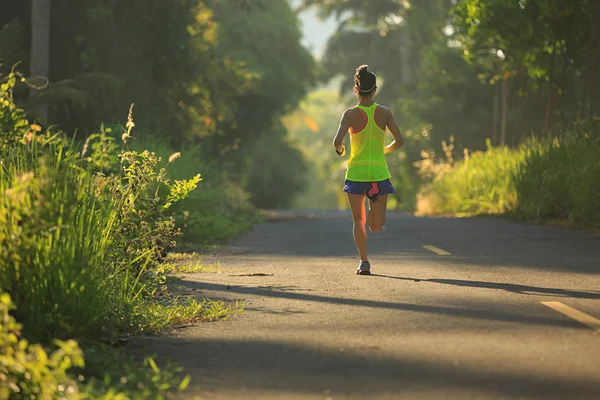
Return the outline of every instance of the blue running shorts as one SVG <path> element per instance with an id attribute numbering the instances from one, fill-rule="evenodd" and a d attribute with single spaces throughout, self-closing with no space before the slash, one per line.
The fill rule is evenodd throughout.
<path id="1" fill-rule="evenodd" d="M 376 201 L 379 195 L 391 194 L 396 193 L 389 179 L 381 181 L 377 182 L 358 182 L 349 180 L 345 180 L 344 192 L 357 195 L 364 194 L 372 201 Z"/>

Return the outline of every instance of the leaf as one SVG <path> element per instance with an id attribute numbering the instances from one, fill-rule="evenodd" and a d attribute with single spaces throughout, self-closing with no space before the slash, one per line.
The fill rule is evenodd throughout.
<path id="1" fill-rule="evenodd" d="M 160 371 L 156 363 L 155 362 L 152 358 L 148 358 L 148 363 L 152 369 L 154 373 L 158 374 Z"/>
<path id="2" fill-rule="evenodd" d="M 308 127 L 312 132 L 317 133 L 320 129 L 319 125 L 318 124 L 313 118 L 309 116 L 305 116 L 304 119 L 305 122 Z"/>
<path id="3" fill-rule="evenodd" d="M 188 386 L 191 380 L 191 379 L 190 375 L 186 375 L 184 379 L 183 379 L 179 385 L 179 390 L 181 391 L 185 390 Z"/>

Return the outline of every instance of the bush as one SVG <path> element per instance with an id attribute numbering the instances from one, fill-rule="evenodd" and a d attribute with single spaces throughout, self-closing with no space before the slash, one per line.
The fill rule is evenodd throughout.
<path id="1" fill-rule="evenodd" d="M 116 330 L 130 330 L 131 310 L 144 300 L 142 295 L 152 293 L 155 282 L 145 272 L 174 247 L 174 240 L 179 234 L 174 225 L 174 220 L 164 213 L 170 206 L 188 195 L 196 186 L 199 176 L 190 180 L 170 181 L 160 160 L 154 153 L 125 150 L 119 154 L 118 172 L 106 176 L 102 170 L 111 166 L 103 162 L 109 156 L 97 153 L 113 147 L 88 145 L 80 152 L 74 143 L 66 141 L 60 134 L 39 134 L 40 128 L 27 122 L 22 113 L 12 102 L 11 91 L 16 82 L 16 75 L 12 73 L 0 89 L 0 154 L 3 158 L 0 173 L 0 251 L 0 287 L 11 295 L 17 307 L 15 315 L 24 326 L 26 336 L 47 342 L 55 338 L 105 336 Z M 130 133 L 133 124 L 131 114 L 124 140 Z M 96 139 L 110 144 L 103 131 Z"/>
<path id="2" fill-rule="evenodd" d="M 84 367 L 83 355 L 77 343 L 73 340 L 65 341 L 56 341 L 57 350 L 50 354 L 39 344 L 31 344 L 21 337 L 21 327 L 8 312 L 15 308 L 9 295 L 5 293 L 0 293 L 0 399 L 82 399 L 76 382 L 68 376 L 67 371 L 73 367 Z"/>
<path id="3" fill-rule="evenodd" d="M 165 398 L 166 393 L 175 389 L 184 390 L 189 382 L 189 377 L 181 379 L 176 376 L 182 370 L 169 364 L 161 370 L 151 358 L 146 358 L 142 361 L 125 354 L 122 350 L 96 344 L 87 348 L 83 351 L 75 340 L 61 341 L 55 339 L 51 353 L 39 344 L 32 344 L 21 336 L 22 326 L 8 313 L 15 308 L 8 293 L 0 293 L 0 400 L 17 399 L 67 400 L 100 399 L 104 400 L 147 399 Z M 86 366 L 84 362 L 84 353 L 86 358 L 95 361 Z"/>
<path id="4" fill-rule="evenodd" d="M 525 161 L 514 178 L 519 200 L 514 212 L 520 217 L 540 221 L 554 220 L 599 229 L 600 223 L 600 136 L 586 131 L 539 143 L 534 141 L 525 147 L 526 153 Z"/>
<path id="5" fill-rule="evenodd" d="M 258 221 L 256 211 L 248 201 L 249 195 L 245 193 L 241 186 L 231 181 L 221 172 L 204 160 L 200 145 L 186 149 L 183 153 L 177 153 L 179 158 L 176 163 L 170 164 L 166 175 L 172 179 L 182 179 L 202 172 L 203 181 L 200 188 L 192 192 L 185 198 L 175 204 L 168 210 L 168 214 L 174 218 L 177 226 L 181 228 L 184 240 L 189 242 L 209 244 L 233 238 L 252 227 L 254 223 Z M 174 153 L 166 138 L 158 136 L 139 136 L 131 144 L 131 149 L 140 150 L 146 148 L 155 149 L 157 155 L 164 158 Z"/>
<path id="6" fill-rule="evenodd" d="M 530 139 L 517 149 L 487 147 L 487 152 L 467 153 L 463 161 L 435 163 L 430 159 L 423 160 L 420 165 L 425 174 L 432 178 L 419 192 L 419 211 L 423 214 L 449 213 L 486 214 L 511 213 L 521 218 L 539 221 L 558 221 L 593 228 L 600 229 L 600 137 L 591 130 L 584 130 L 578 133 L 545 140 Z"/>
<path id="7" fill-rule="evenodd" d="M 516 190 L 514 176 L 518 169 L 523 157 L 522 153 L 505 148 L 494 148 L 488 143 L 488 150 L 484 152 L 477 152 L 470 154 L 466 151 L 464 160 L 455 163 L 450 156 L 450 162 L 435 163 L 431 158 L 420 164 L 424 174 L 432 177 L 431 182 L 423 186 L 418 196 L 417 212 L 424 213 L 435 213 L 496 214 L 505 212 L 514 208 L 516 204 Z"/>
<path id="8" fill-rule="evenodd" d="M 296 196 L 305 190 L 308 168 L 301 151 L 287 143 L 278 133 L 274 132 L 270 135 L 265 135 L 255 142 L 252 151 L 252 167 L 247 186 L 251 201 L 255 206 L 266 209 L 286 208 L 291 206 Z"/>
<path id="9" fill-rule="evenodd" d="M 159 265 L 182 232 L 175 227 L 175 208 L 195 190 L 200 178 L 198 173 L 191 179 L 172 179 L 167 171 L 179 156 L 176 152 L 165 160 L 149 150 L 137 151 L 127 148 L 134 125 L 131 112 L 122 138 L 125 148 L 120 152 L 110 127 L 90 136 L 81 149 L 76 142 L 67 140 L 61 133 L 42 132 L 41 127 L 29 124 L 23 112 L 12 102 L 12 91 L 20 76 L 12 72 L 0 85 L 0 251 L 0 288 L 8 294 L 0 294 L 0 398 L 62 399 L 67 398 L 135 399 L 162 398 L 177 382 L 173 368 L 161 369 L 149 358 L 141 369 L 136 360 L 97 344 L 81 350 L 75 340 L 63 342 L 55 338 L 99 339 L 112 341 L 117 334 L 159 331 L 173 323 L 222 319 L 230 316 L 235 309 L 222 303 L 169 296 L 165 288 L 166 277 Z M 89 373 L 91 377 L 84 385 L 74 383 L 72 367 L 81 372 L 77 380 L 82 382 Z M 25 337 L 50 346 L 54 352 L 20 338 L 22 329 Z M 178 387 L 183 390 L 190 378 L 186 378 Z M 83 355 L 90 361 L 83 370 Z"/>

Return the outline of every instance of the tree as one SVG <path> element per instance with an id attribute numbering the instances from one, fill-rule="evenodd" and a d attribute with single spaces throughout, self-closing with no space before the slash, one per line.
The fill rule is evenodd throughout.
<path id="1" fill-rule="evenodd" d="M 514 100 L 518 102 L 516 130 L 528 134 L 532 130 L 549 134 L 557 126 L 556 117 L 560 113 L 561 123 L 565 123 L 565 115 L 577 102 L 588 109 L 587 118 L 591 117 L 596 107 L 592 105 L 597 94 L 585 89 L 598 87 L 600 32 L 597 16 L 600 12 L 598 2 L 586 0 L 523 0 L 516 2 L 508 2 L 500 0 L 462 0 L 454 11 L 455 18 L 454 22 L 458 32 L 457 38 L 463 47 L 466 60 L 475 65 L 481 70 L 483 80 L 494 84 L 498 79 L 510 80 L 515 93 Z M 567 100 L 568 91 L 577 98 L 577 92 L 583 93 L 581 97 L 570 104 Z M 545 99 L 543 108 L 535 105 L 540 103 L 537 99 Z M 509 85 L 504 81 L 503 89 Z M 560 103 L 555 100 L 560 95 Z"/>
<path id="2" fill-rule="evenodd" d="M 297 18 L 286 0 L 272 0 L 268 2 L 257 2 L 246 8 L 231 8 L 231 3 L 215 0 L 206 3 L 214 12 L 214 20 L 218 27 L 219 38 L 214 52 L 217 56 L 245 66 L 254 76 L 249 89 L 232 99 L 238 106 L 234 118 L 218 121 L 218 134 L 202 142 L 206 153 L 220 155 L 214 160 L 230 177 L 243 184 L 251 194 L 255 205 L 269 208 L 289 205 L 302 185 L 306 169 L 302 155 L 286 140 L 287 132 L 280 120 L 283 115 L 296 107 L 314 81 L 314 61 L 309 51 L 301 45 L 301 35 Z"/>
<path id="3" fill-rule="evenodd" d="M 51 0 L 32 0 L 31 13 L 31 25 L 32 29 L 31 40 L 31 50 L 30 73 L 32 77 L 40 77 L 45 80 L 49 77 L 50 65 L 50 29 L 51 23 L 50 14 Z M 48 123 L 48 105 L 43 103 L 38 106 L 38 115 L 42 122 Z"/>
<path id="4" fill-rule="evenodd" d="M 484 148 L 486 136 L 482 125 L 487 124 L 492 111 L 492 105 L 483 100 L 490 90 L 478 81 L 475 68 L 468 65 L 462 59 L 462 50 L 453 43 L 450 11 L 453 2 L 442 0 L 426 0 L 417 2 L 384 0 L 378 1 L 347 1 L 335 0 L 324 3 L 311 0 L 306 0 L 304 6 L 318 6 L 325 15 L 336 15 L 339 20 L 339 28 L 328 44 L 322 67 L 327 72 L 326 79 L 342 73 L 344 93 L 350 93 L 354 68 L 366 62 L 373 68 L 381 79 L 377 100 L 391 106 L 403 128 L 415 132 L 414 138 L 418 137 L 424 126 L 432 125 L 433 129 L 422 130 L 435 143 L 454 135 L 461 146 L 476 148 Z M 420 146 L 414 146 L 415 158 L 420 156 Z"/>

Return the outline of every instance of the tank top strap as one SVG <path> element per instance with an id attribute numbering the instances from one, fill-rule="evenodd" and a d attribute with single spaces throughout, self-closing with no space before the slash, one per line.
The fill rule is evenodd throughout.
<path id="1" fill-rule="evenodd" d="M 356 107 L 364 111 L 368 118 L 368 123 L 374 122 L 374 112 L 378 105 L 379 104 L 375 103 L 374 104 L 368 107 L 363 106 L 361 105 L 357 105 Z"/>

